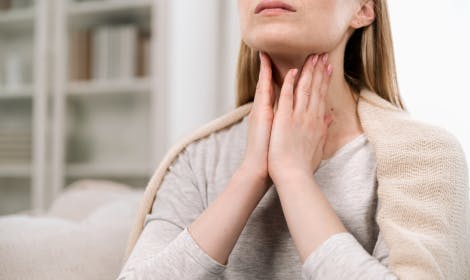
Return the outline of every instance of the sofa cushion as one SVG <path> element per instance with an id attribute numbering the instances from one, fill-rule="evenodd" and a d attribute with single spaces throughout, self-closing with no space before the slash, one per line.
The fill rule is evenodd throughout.
<path id="1" fill-rule="evenodd" d="M 75 183 L 67 188 L 54 202 L 46 214 L 39 216 L 19 214 L 0 216 L 0 279 L 115 279 L 118 275 L 122 265 L 122 259 L 129 232 L 135 217 L 136 211 L 143 195 L 143 189 L 135 190 L 131 187 L 108 181 L 98 180 L 82 180 Z"/>

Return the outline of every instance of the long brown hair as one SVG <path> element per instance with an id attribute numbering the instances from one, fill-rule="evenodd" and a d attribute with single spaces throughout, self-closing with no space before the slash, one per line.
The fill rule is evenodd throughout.
<path id="1" fill-rule="evenodd" d="M 400 96 L 397 79 L 392 37 L 387 4 L 386 0 L 374 0 L 375 21 L 368 26 L 360 28 L 355 30 L 349 39 L 345 49 L 344 64 L 344 74 L 346 80 L 354 92 L 358 93 L 363 88 L 369 89 L 401 109 L 406 111 L 406 109 Z M 259 74 L 259 67 L 260 63 L 258 53 L 250 48 L 242 40 L 240 46 L 237 69 L 237 91 L 236 105 L 237 107 L 253 101 L 257 82 Z"/>

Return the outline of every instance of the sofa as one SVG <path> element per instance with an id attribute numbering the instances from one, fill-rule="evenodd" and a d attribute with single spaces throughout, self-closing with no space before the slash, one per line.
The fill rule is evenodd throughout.
<path id="1" fill-rule="evenodd" d="M 116 279 L 122 266 L 124 252 L 129 232 L 134 220 L 138 206 L 143 196 L 143 189 L 136 189 L 126 185 L 106 180 L 87 180 L 77 181 L 66 187 L 44 214 L 34 215 L 23 212 L 8 215 L 0 216 L 0 279 L 89 279 Z"/>

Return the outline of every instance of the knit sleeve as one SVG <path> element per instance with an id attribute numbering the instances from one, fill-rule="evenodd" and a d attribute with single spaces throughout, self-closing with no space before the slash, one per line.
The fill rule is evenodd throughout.
<path id="1" fill-rule="evenodd" d="M 188 231 L 189 224 L 200 215 L 204 209 L 200 193 L 196 185 L 186 154 L 180 153 L 175 161 L 169 168 L 163 179 L 152 207 L 152 212 L 146 216 L 143 230 L 133 250 L 121 271 L 118 279 L 219 279 L 221 273 L 225 270 L 226 266 L 213 259 L 200 248 Z"/>
<path id="2" fill-rule="evenodd" d="M 378 211 L 377 221 L 383 233 L 385 242 L 389 245 L 389 268 L 401 279 L 470 279 L 470 251 L 468 169 L 463 149 L 455 136 L 443 129 L 424 129 L 414 126 L 412 130 L 407 130 L 408 135 L 401 135 L 387 143 L 389 147 L 377 149 L 383 154 L 377 168 L 379 179 L 378 197 L 382 204 Z M 400 153 L 390 153 L 399 149 Z"/>
<path id="3" fill-rule="evenodd" d="M 380 232 L 372 255 L 368 253 L 351 233 L 347 232 L 341 232 L 333 235 L 321 244 L 307 257 L 302 266 L 302 280 L 319 279 L 343 279 L 360 280 L 371 279 L 396 280 L 398 279 L 394 273 L 388 269 L 387 265 L 388 259 L 388 249 L 384 243 Z"/>

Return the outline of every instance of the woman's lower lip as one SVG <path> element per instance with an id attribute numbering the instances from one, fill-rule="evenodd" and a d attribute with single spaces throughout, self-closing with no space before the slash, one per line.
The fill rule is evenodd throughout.
<path id="1" fill-rule="evenodd" d="M 258 13 L 261 15 L 277 15 L 287 13 L 291 13 L 293 12 L 285 9 L 279 8 L 266 8 L 268 9 L 264 9 L 260 12 Z"/>

